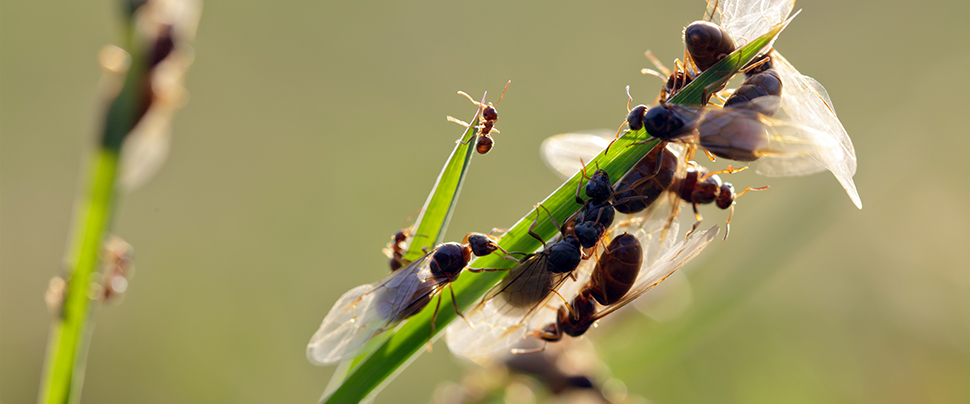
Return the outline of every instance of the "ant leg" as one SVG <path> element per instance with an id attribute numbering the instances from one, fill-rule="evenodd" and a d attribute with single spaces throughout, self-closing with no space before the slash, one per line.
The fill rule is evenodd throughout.
<path id="1" fill-rule="evenodd" d="M 671 71 L 665 66 L 662 63 L 650 50 L 645 51 L 645 55 L 658 70 L 665 76 L 671 76 Z M 666 77 L 663 77 L 663 80 L 666 80 Z"/>
<path id="2" fill-rule="evenodd" d="M 769 55 L 772 49 L 771 49 L 756 61 L 741 69 L 740 68 L 740 72 L 747 74 L 749 72 L 771 61 L 771 59 Z"/>
<path id="3" fill-rule="evenodd" d="M 579 318 L 578 314 L 571 306 L 568 302 L 558 291 L 554 290 L 551 291 L 558 296 L 563 302 L 564 306 L 569 311 L 572 318 L 577 319 Z"/>
<path id="4" fill-rule="evenodd" d="M 536 214 L 535 218 L 533 222 L 530 226 L 528 230 L 528 234 L 542 243 L 544 248 L 546 247 L 546 242 L 538 234 L 534 233 L 534 228 L 537 224 L 539 216 L 539 209 L 541 204 L 536 206 L 535 210 Z"/>
<path id="5" fill-rule="evenodd" d="M 462 126 L 468 128 L 472 126 L 468 123 L 456 118 L 449 115 L 450 116 L 446 116 L 446 121 L 456 123 Z"/>
<path id="6" fill-rule="evenodd" d="M 517 355 L 537 353 L 544 352 L 547 343 L 544 341 L 542 346 L 538 348 L 526 349 L 512 349 L 511 352 L 513 355 Z"/>
<path id="7" fill-rule="evenodd" d="M 642 68 L 641 70 L 641 74 L 654 76 L 666 82 L 667 78 L 660 73 L 654 70 L 647 68 Z"/>
<path id="8" fill-rule="evenodd" d="M 484 108 L 485 105 L 482 102 L 476 101 L 469 95 L 463 91 L 458 91 L 458 94 L 468 98 L 468 100 L 480 108 Z M 483 94 L 483 101 L 484 101 L 485 96 Z M 485 94 L 487 95 L 487 91 Z"/>
<path id="9" fill-rule="evenodd" d="M 730 230 L 730 223 L 734 213 L 734 205 L 732 204 L 730 208 L 730 211 L 729 216 L 725 224 L 725 233 L 724 237 L 721 241 L 726 241 L 728 237 Z"/>
<path id="10" fill-rule="evenodd" d="M 741 192 L 736 195 L 735 198 L 737 198 L 743 195 L 749 191 L 759 191 L 766 190 L 770 188 L 770 186 L 764 186 L 762 187 L 756 187 L 758 188 L 748 187 L 746 188 Z"/>
<path id="11" fill-rule="evenodd" d="M 478 268 L 468 267 L 466 268 L 469 272 L 473 273 L 490 272 L 503 271 L 507 271 L 510 269 L 506 268 Z M 510 257 L 505 257 L 511 260 L 513 260 L 517 262 L 521 262 L 520 261 Z"/>
<path id="12" fill-rule="evenodd" d="M 692 233 L 694 233 L 702 221 L 703 219 L 701 215 L 698 210 L 698 206 L 697 203 L 692 203 L 693 209 L 695 215 L 696 221 L 693 225 L 691 230 L 687 233 L 686 238 L 689 238 Z"/>
<path id="13" fill-rule="evenodd" d="M 702 100 L 705 106 L 707 104 L 711 95 L 719 91 L 725 86 L 730 79 L 729 77 L 727 80 L 723 79 L 710 84 L 703 89 L 702 96 Z"/>
<path id="14" fill-rule="evenodd" d="M 699 179 L 698 182 L 701 182 L 715 175 L 720 174 L 731 174 L 743 171 L 749 168 L 748 166 L 745 166 L 735 169 L 730 165 L 725 169 L 710 172 Z"/>
<path id="15" fill-rule="evenodd" d="M 604 156 L 608 155 L 610 147 L 620 138 L 623 133 L 623 128 L 627 123 L 627 121 L 623 121 L 619 127 L 617 132 L 613 140 L 611 140 L 609 144 L 607 146 L 604 151 Z"/>
<path id="16" fill-rule="evenodd" d="M 486 235 L 493 239 L 495 239 L 499 238 L 508 232 L 510 230 L 507 228 L 499 228 L 493 227 Z M 497 236 L 493 236 L 497 233 L 501 234 Z"/>
<path id="17" fill-rule="evenodd" d="M 562 227 L 560 225 L 551 214 L 551 212 L 546 208 L 540 204 L 538 206 L 542 208 L 542 209 L 546 211 L 550 219 L 553 223 L 557 229 Z M 538 218 L 538 213 L 537 216 Z"/>
<path id="18" fill-rule="evenodd" d="M 703 150 L 706 156 L 713 162 L 716 160 L 716 156 L 709 151 L 705 149 Z"/>
<path id="19" fill-rule="evenodd" d="M 450 122 L 456 123 L 466 128 L 474 128 L 480 130 L 485 127 L 481 125 L 472 127 L 469 123 L 463 121 L 458 119 L 451 116 L 446 116 L 447 120 Z M 478 138 L 478 134 L 470 137 L 468 140 L 464 141 L 459 140 L 457 143 L 463 145 L 469 144 L 469 143 Z"/>
<path id="20" fill-rule="evenodd" d="M 436 320 L 440 307 L 442 297 L 439 293 L 438 299 L 434 313 L 431 322 L 431 331 L 427 345 L 427 351 L 430 352 L 432 351 L 432 344 L 431 340 L 432 340 L 435 334 L 436 326 Z"/>
<path id="21" fill-rule="evenodd" d="M 458 308 L 457 303 L 453 289 L 453 287 L 450 283 L 448 286 L 450 291 L 454 310 L 469 326 L 469 327 L 474 328 L 474 326 L 465 316 Z M 440 295 L 439 298 L 440 300 Z"/>
<path id="22" fill-rule="evenodd" d="M 577 204 L 585 205 L 585 201 L 581 197 L 581 191 L 583 184 L 583 179 L 590 180 L 590 177 L 587 176 L 585 168 L 585 164 L 580 157 L 581 169 L 581 176 L 577 185 L 577 190 L 575 196 L 575 200 Z"/>

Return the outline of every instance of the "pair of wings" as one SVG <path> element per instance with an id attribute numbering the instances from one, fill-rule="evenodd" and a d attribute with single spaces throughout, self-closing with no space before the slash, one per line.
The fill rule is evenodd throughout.
<path id="1" fill-rule="evenodd" d="M 399 269 L 380 281 L 355 287 L 341 296 L 324 319 L 321 325 L 311 338 L 307 348 L 307 357 L 313 363 L 319 365 L 331 364 L 355 357 L 376 348 L 379 344 L 371 342 L 374 337 L 397 326 L 404 319 L 424 307 L 431 298 L 439 293 L 448 284 L 433 277 L 429 267 L 434 250 L 403 268 Z"/>
<path id="2" fill-rule="evenodd" d="M 776 157 L 767 163 L 763 163 L 755 169 L 764 176 L 792 176 L 813 174 L 825 170 L 832 172 L 857 207 L 862 208 L 861 200 L 852 178 L 856 171 L 856 156 L 851 140 L 837 116 L 832 102 L 826 90 L 817 80 L 801 74 L 775 49 L 771 54 L 773 66 L 781 79 L 783 86 L 780 107 L 788 122 L 811 130 L 803 133 L 810 140 L 823 146 L 811 153 Z M 705 18 L 723 28 L 734 40 L 739 48 L 784 22 L 793 9 L 795 0 L 709 0 Z"/>
<path id="3" fill-rule="evenodd" d="M 574 272 L 576 279 L 571 281 L 567 276 L 551 273 L 542 266 L 532 265 L 527 261 L 513 269 L 503 282 L 488 292 L 481 302 L 470 311 L 464 313 L 469 322 L 455 321 L 446 330 L 448 348 L 456 355 L 472 359 L 480 359 L 505 352 L 518 343 L 531 336 L 534 331 L 555 322 L 558 309 L 566 301 L 571 301 L 588 281 L 596 260 L 587 258 Z M 599 310 L 598 319 L 629 303 L 664 280 L 702 251 L 714 238 L 718 232 L 717 226 L 705 231 L 696 233 L 689 239 L 674 243 L 676 237 L 666 237 L 665 233 L 677 234 L 678 223 L 667 220 L 676 208 L 676 199 L 655 202 L 645 214 L 630 217 L 620 221 L 608 234 L 630 233 L 637 237 L 643 248 L 643 262 L 634 285 L 621 301 Z M 561 287 L 544 292 L 544 297 L 535 305 L 524 307 L 511 303 L 522 288 L 535 288 L 536 280 L 549 276 L 562 278 Z M 609 240 L 604 240 L 602 245 L 606 245 Z"/>

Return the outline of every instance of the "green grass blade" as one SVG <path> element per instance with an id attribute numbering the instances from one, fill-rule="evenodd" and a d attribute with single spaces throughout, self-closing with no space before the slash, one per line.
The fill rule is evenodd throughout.
<path id="1" fill-rule="evenodd" d="M 424 255 L 424 250 L 442 243 L 448 224 L 453 213 L 472 158 L 475 153 L 475 139 L 478 130 L 474 127 L 479 124 L 479 118 L 482 110 L 480 106 L 469 126 L 459 137 L 455 147 L 442 169 L 415 223 L 414 235 L 421 235 L 412 238 L 407 250 L 403 256 L 405 260 L 412 261 Z M 359 363 L 363 361 L 369 354 L 365 354 L 353 359 L 342 363 L 334 373 L 325 391 L 325 395 L 341 383 Z M 482 104 L 486 98 L 483 96 Z"/>
<path id="2" fill-rule="evenodd" d="M 324 402 L 331 403 L 357 402 L 372 397 L 412 360 L 415 355 L 428 341 L 434 305 L 429 305 L 424 310 L 411 318 L 380 347 L 356 368 L 347 378 Z M 712 93 L 737 73 L 738 68 L 744 66 L 770 44 L 783 27 L 778 27 L 733 53 L 699 76 L 668 102 L 685 105 L 703 105 L 705 95 Z M 642 129 L 624 135 L 611 146 L 608 154 L 601 152 L 588 165 L 604 169 L 614 181 L 627 172 L 655 145 L 656 141 L 635 145 L 650 138 Z M 505 276 L 505 272 L 485 272 L 472 275 L 462 275 L 453 285 L 458 307 L 466 309 L 476 302 L 490 288 Z M 577 173 L 541 202 L 560 223 L 581 208 L 574 198 L 581 176 Z M 528 228 L 536 218 L 535 209 L 530 209 L 498 243 L 508 251 L 535 251 L 541 246 L 540 242 L 527 234 Z M 559 231 L 543 212 L 532 231 L 549 240 Z M 480 258 L 475 262 L 475 267 L 507 268 L 513 266 L 512 262 L 493 255 Z M 437 333 L 457 317 L 454 310 L 439 310 L 435 326 Z M 450 307 L 450 296 L 445 292 L 440 307 Z"/>
<path id="3" fill-rule="evenodd" d="M 442 243 L 448 224 L 456 206 L 462 185 L 472 158 L 475 153 L 475 139 L 481 108 L 478 109 L 471 124 L 459 138 L 460 142 L 457 144 L 438 177 L 417 219 L 414 235 L 404 256 L 405 260 L 412 261 L 424 255 L 424 249 Z"/>

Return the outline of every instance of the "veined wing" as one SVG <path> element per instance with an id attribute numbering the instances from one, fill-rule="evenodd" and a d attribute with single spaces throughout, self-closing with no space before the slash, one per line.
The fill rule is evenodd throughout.
<path id="1" fill-rule="evenodd" d="M 719 230 L 717 225 L 705 231 L 696 232 L 689 238 L 678 242 L 653 261 L 644 261 L 643 265 L 635 283 L 629 292 L 618 302 L 603 309 L 596 314 L 596 319 L 601 318 L 615 311 L 633 301 L 644 293 L 662 282 L 696 256 L 713 241 Z"/>
<path id="2" fill-rule="evenodd" d="M 811 128 L 827 141 L 835 146 L 819 157 L 820 163 L 834 175 L 846 191 L 855 205 L 861 209 L 862 203 L 852 178 L 856 171 L 856 157 L 854 147 L 845 129 L 837 116 L 832 102 L 823 86 L 813 78 L 800 74 L 779 52 L 772 53 L 773 67 L 778 73 L 784 86 L 780 108 L 792 123 Z"/>
<path id="3" fill-rule="evenodd" d="M 393 328 L 402 320 L 412 315 L 424 307 L 433 295 L 439 291 L 442 285 L 432 277 L 429 268 L 431 254 L 429 253 L 404 268 L 394 272 L 381 281 L 356 287 L 345 293 L 334 305 L 312 337 L 307 347 L 307 357 L 313 363 L 319 365 L 331 364 L 354 357 L 366 351 L 365 347 L 372 337 Z"/>
<path id="4" fill-rule="evenodd" d="M 753 133 L 763 130 L 767 144 L 759 146 L 756 153 L 759 157 L 752 165 L 759 174 L 770 177 L 807 175 L 827 170 L 832 172 L 845 189 L 854 203 L 861 208 L 861 201 L 852 179 L 856 166 L 854 149 L 845 131 L 832 110 L 825 101 L 826 96 L 817 92 L 814 80 L 795 79 L 786 84 L 782 97 L 768 96 L 756 98 L 748 103 L 769 109 L 769 104 L 780 105 L 783 112 L 772 118 L 744 108 L 707 109 L 697 124 L 697 132 L 701 134 L 715 134 L 724 127 L 727 132 L 742 129 Z M 775 53 L 777 68 L 787 69 L 787 63 Z M 738 139 L 749 139 L 753 136 L 739 136 Z"/>
<path id="5" fill-rule="evenodd" d="M 733 150 L 738 150 L 740 155 L 753 155 L 758 159 L 751 164 L 759 174 L 771 177 L 809 175 L 826 170 L 831 171 L 841 183 L 857 206 L 862 206 L 851 177 L 855 167 L 855 158 L 851 143 L 833 114 L 834 123 L 823 118 L 809 118 L 805 108 L 795 108 L 798 118 L 793 118 L 786 112 L 771 118 L 756 112 L 760 108 L 770 109 L 769 104 L 784 106 L 786 97 L 788 106 L 797 103 L 797 97 L 791 94 L 782 97 L 772 96 L 759 97 L 747 103 L 757 106 L 750 109 L 740 106 L 728 108 L 677 106 L 670 106 L 686 123 L 684 132 L 678 141 L 697 146 L 703 146 L 716 154 L 723 153 L 731 155 Z M 824 130 L 824 125 L 838 125 L 840 131 Z M 820 119 L 811 125 L 809 119 Z M 824 99 L 820 94 L 817 99 Z"/>
<path id="6" fill-rule="evenodd" d="M 607 129 L 596 130 L 555 135 L 544 140 L 540 148 L 542 160 L 554 171 L 564 179 L 572 178 L 582 167 L 580 160 L 588 162 L 608 146 L 615 136 L 615 132 Z"/>
<path id="7" fill-rule="evenodd" d="M 564 299 L 570 299 L 578 293 L 580 286 L 586 282 L 592 269 L 593 260 L 583 260 L 574 272 L 578 279 L 572 282 L 568 273 L 556 274 L 547 269 L 545 256 L 540 252 L 529 257 L 511 270 L 504 280 L 489 291 L 480 303 L 465 315 L 468 321 L 453 321 L 446 330 L 448 348 L 456 355 L 478 360 L 508 350 L 516 343 L 527 338 L 538 325 L 555 321 L 556 311 Z"/>
<path id="8" fill-rule="evenodd" d="M 795 0 L 709 0 L 707 10 L 705 14 L 705 19 L 719 25 L 730 34 L 736 45 L 740 48 L 752 40 L 766 33 L 771 29 L 784 22 L 794 7 Z"/>
<path id="9" fill-rule="evenodd" d="M 779 52 L 774 51 L 772 55 L 773 65 L 783 84 L 781 111 L 788 116 L 791 122 L 814 129 L 839 144 L 838 148 L 816 156 L 817 163 L 832 172 L 858 208 L 863 207 L 852 177 L 856 170 L 856 158 L 854 148 L 844 128 L 836 115 L 834 107 L 824 87 L 813 78 L 800 74 Z M 793 8 L 795 0 L 709 0 L 707 16 L 728 32 L 739 46 L 767 31 L 764 27 L 771 27 L 784 21 Z M 763 162 L 758 169 L 762 174 L 769 176 L 808 174 L 811 164 L 808 160 L 790 159 Z"/>

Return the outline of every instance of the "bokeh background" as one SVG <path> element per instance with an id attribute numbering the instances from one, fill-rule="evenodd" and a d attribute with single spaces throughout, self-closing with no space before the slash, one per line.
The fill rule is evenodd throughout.
<path id="1" fill-rule="evenodd" d="M 381 248 L 424 199 L 461 128 L 444 120 L 447 114 L 470 120 L 475 108 L 454 91 L 497 96 L 506 80 L 513 80 L 502 105 L 495 150 L 475 159 L 448 234 L 456 240 L 467 232 L 509 226 L 561 183 L 538 159 L 538 146 L 546 136 L 575 130 L 616 127 L 626 115 L 624 85 L 642 102 L 655 95 L 660 81 L 640 74 L 648 47 L 667 63 L 682 55 L 681 29 L 704 13 L 703 1 L 578 2 L 545 4 L 497 0 L 486 2 L 206 2 L 195 44 L 196 58 L 187 78 L 191 101 L 176 117 L 170 159 L 150 183 L 121 199 L 114 232 L 134 245 L 137 271 L 124 303 L 99 310 L 82 400 L 88 403 L 226 403 L 315 402 L 334 369 L 312 367 L 303 356 L 306 342 L 337 297 L 349 288 L 381 278 L 388 271 Z M 795 7 L 805 9 L 775 44 L 795 66 L 826 85 L 859 154 L 856 181 L 866 208 L 857 211 L 830 174 L 773 180 L 740 173 L 730 179 L 740 186 L 771 184 L 772 190 L 742 197 L 729 241 L 716 243 L 688 269 L 693 302 L 681 315 L 659 322 L 630 310 L 589 335 L 604 360 L 631 393 L 657 403 L 706 402 L 834 402 L 857 403 L 967 402 L 970 398 L 970 154 L 970 36 L 967 1 L 804 1 Z M 59 273 L 80 173 L 96 132 L 97 51 L 119 39 L 120 13 L 115 2 L 2 2 L 0 14 L 0 402 L 25 404 L 36 399 L 50 318 L 42 297 L 49 279 Z M 457 381 L 465 368 L 440 342 L 385 389 L 377 402 L 427 402 L 440 382 Z M 706 210 L 710 224 L 725 220 L 725 212 Z"/>

